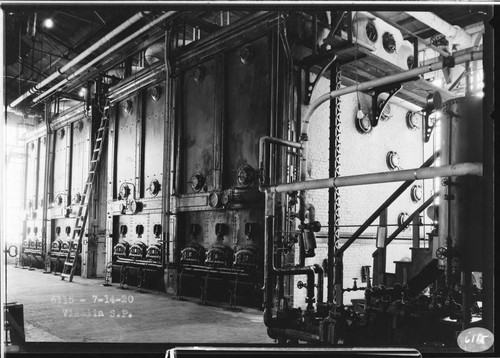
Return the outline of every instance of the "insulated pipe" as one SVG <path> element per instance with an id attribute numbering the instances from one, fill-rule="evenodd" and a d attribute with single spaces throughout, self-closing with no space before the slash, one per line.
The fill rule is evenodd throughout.
<path id="1" fill-rule="evenodd" d="M 116 28 L 87 49 L 81 53 L 72 60 L 67 64 L 60 69 L 49 76 L 29 90 L 12 102 L 9 106 L 14 107 L 21 103 L 25 99 L 35 93 L 68 70 L 79 63 L 97 49 L 106 44 L 113 38 L 138 21 L 145 16 L 146 12 L 140 12 L 124 22 Z"/>
<path id="2" fill-rule="evenodd" d="M 113 53 L 123 46 L 154 26 L 178 12 L 176 11 L 169 11 L 138 30 L 110 48 L 106 51 L 88 63 L 48 90 L 33 100 L 34 104 L 52 93 L 64 85 L 72 80 L 81 73 L 85 71 L 90 67 L 99 61 Z"/>
<path id="3" fill-rule="evenodd" d="M 321 189 L 334 187 L 351 186 L 403 181 L 411 180 L 428 179 L 439 177 L 459 176 L 472 175 L 482 176 L 483 168 L 482 163 L 462 163 L 458 164 L 439 167 L 425 168 L 419 168 L 404 170 L 393 172 L 383 172 L 331 178 L 281 184 L 270 186 L 262 188 L 267 192 L 274 193 L 295 191 Z"/>
<path id="4" fill-rule="evenodd" d="M 458 26 L 450 24 L 431 12 L 408 11 L 410 12 L 405 12 L 410 15 L 416 19 L 432 28 L 444 35 L 451 40 L 451 44 L 458 44 L 466 48 L 470 47 L 473 43 L 472 36 L 464 30 Z"/>

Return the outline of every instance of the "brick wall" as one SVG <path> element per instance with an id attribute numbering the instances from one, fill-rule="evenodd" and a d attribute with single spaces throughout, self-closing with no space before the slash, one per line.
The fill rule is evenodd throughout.
<path id="1" fill-rule="evenodd" d="M 390 118 L 386 121 L 381 121 L 367 134 L 360 134 L 355 127 L 355 118 L 359 102 L 363 111 L 369 113 L 371 106 L 371 97 L 362 93 L 341 96 L 340 112 L 340 163 L 339 172 L 341 176 L 390 171 L 386 163 L 386 155 L 390 150 L 398 153 L 402 169 L 418 168 L 435 151 L 435 141 L 433 137 L 428 143 L 424 144 L 422 124 L 418 130 L 409 130 L 406 124 L 406 114 L 408 109 L 390 103 Z M 339 222 L 339 233 L 342 238 L 348 238 L 402 183 L 398 182 L 339 188 L 340 207 Z M 310 120 L 309 137 L 310 162 L 308 166 L 307 180 L 327 178 L 329 162 L 329 103 L 324 103 L 316 111 Z M 358 286 L 365 286 L 361 281 L 361 266 L 366 265 L 373 266 L 372 254 L 375 249 L 376 226 L 380 223 L 376 220 L 364 233 L 344 254 L 344 287 L 352 287 L 354 277 L 358 278 Z M 431 195 L 433 188 L 433 180 L 415 182 L 424 188 L 424 198 L 417 203 L 413 203 L 410 197 L 410 189 L 404 192 L 388 209 L 387 222 L 389 236 L 397 227 L 397 220 L 400 213 L 404 212 L 411 214 Z M 412 229 L 410 228 L 401 233 L 395 241 L 388 247 L 387 257 L 387 272 L 394 272 L 394 265 L 393 261 L 411 257 L 411 247 Z M 328 189 L 308 191 L 308 201 L 316 208 L 316 218 L 323 226 L 322 235 L 327 238 L 328 230 Z M 318 239 L 316 257 L 306 259 L 306 264 L 321 263 L 327 256 L 327 239 Z M 329 80 L 323 78 L 316 87 L 311 103 L 322 94 L 329 92 Z M 305 309 L 305 290 L 294 289 L 294 305 Z M 344 302 L 348 304 L 351 299 L 363 297 L 363 290 L 344 294 Z M 432 229 L 425 225 L 420 231 L 422 239 Z M 306 276 L 296 276 L 295 281 L 295 288 L 298 281 L 306 282 Z M 424 212 L 423 219 L 424 225 L 433 223 Z M 324 297 L 327 298 L 325 277 L 325 286 Z"/>

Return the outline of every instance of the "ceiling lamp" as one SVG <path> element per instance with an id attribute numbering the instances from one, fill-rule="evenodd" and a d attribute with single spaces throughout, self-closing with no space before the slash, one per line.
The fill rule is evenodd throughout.
<path id="1" fill-rule="evenodd" d="M 44 20 L 43 25 L 44 27 L 49 29 L 52 28 L 53 28 L 54 24 L 53 20 L 50 18 L 48 18 Z"/>

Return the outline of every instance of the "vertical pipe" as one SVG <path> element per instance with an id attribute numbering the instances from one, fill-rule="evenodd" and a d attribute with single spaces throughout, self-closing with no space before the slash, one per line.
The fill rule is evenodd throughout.
<path id="1" fill-rule="evenodd" d="M 420 246 L 420 216 L 416 216 L 413 218 L 412 227 L 412 247 L 415 248 L 419 248 Z"/>
<path id="2" fill-rule="evenodd" d="M 265 224 L 264 231 L 265 229 L 264 243 L 264 286 L 263 290 L 264 312 L 264 322 L 267 326 L 271 323 L 272 315 L 273 293 L 273 252 L 274 220 L 274 198 L 275 194 L 271 193 L 266 193 L 265 206 Z"/>

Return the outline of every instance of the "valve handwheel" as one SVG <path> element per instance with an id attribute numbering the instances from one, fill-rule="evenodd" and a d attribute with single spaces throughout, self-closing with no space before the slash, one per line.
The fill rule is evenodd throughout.
<path id="1" fill-rule="evenodd" d="M 438 259 L 445 259 L 447 256 L 447 249 L 445 247 L 441 247 L 436 250 L 436 255 Z"/>

